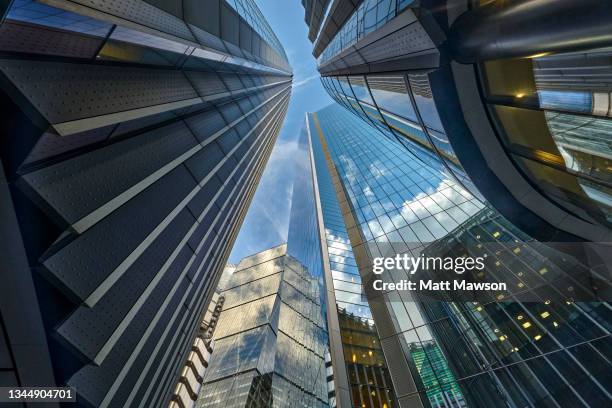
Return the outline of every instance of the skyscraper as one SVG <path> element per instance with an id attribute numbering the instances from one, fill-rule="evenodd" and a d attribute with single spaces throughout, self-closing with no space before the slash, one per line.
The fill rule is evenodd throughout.
<path id="1" fill-rule="evenodd" d="M 309 18 L 322 2 L 306 1 L 307 21 L 313 34 L 313 55 L 317 58 L 324 85 L 332 96 L 373 126 L 387 129 L 389 137 L 396 138 L 410 151 L 412 141 L 438 157 L 452 176 L 474 195 L 484 197 L 503 215 L 530 235 L 543 240 L 608 242 L 612 240 L 610 217 L 612 206 L 609 135 L 612 78 L 610 20 L 612 4 L 595 0 L 573 2 L 533 0 L 511 2 L 491 1 L 480 2 L 435 0 L 431 1 L 394 0 L 388 1 L 366 0 L 362 1 L 330 1 L 323 18 Z"/>
<path id="2" fill-rule="evenodd" d="M 321 131 L 320 124 L 316 119 L 311 121 L 306 115 L 306 129 L 309 133 L 309 150 L 312 162 L 306 168 L 311 172 L 314 183 L 314 194 L 321 235 L 323 262 L 326 279 L 329 314 L 331 356 L 334 364 L 334 375 L 336 399 L 339 406 L 393 406 L 394 397 L 393 388 L 370 309 L 362 286 L 362 282 L 351 244 L 334 188 L 335 182 L 327 166 L 321 139 L 317 136 Z"/>
<path id="3" fill-rule="evenodd" d="M 308 170 L 310 166 L 306 133 L 304 131 L 299 139 L 299 152 L 296 156 L 297 169 L 292 196 L 287 244 L 276 247 L 242 259 L 231 276 L 222 294 L 225 298 L 224 309 L 215 332 L 215 350 L 198 399 L 197 407 L 328 407 L 330 401 L 326 371 L 326 356 L 328 345 L 326 293 L 312 176 Z"/>
<path id="4" fill-rule="evenodd" d="M 2 323 L 2 385 L 69 385 L 76 389 L 79 405 L 102 407 L 147 407 L 166 406 L 191 346 L 202 311 L 209 302 L 284 118 L 290 94 L 292 73 L 282 46 L 252 0 L 231 0 L 166 2 L 135 0 L 124 2 L 18 0 L 0 5 L 3 19 L 0 28 L 0 98 L 3 114 L 0 153 L 2 164 L 0 231 L 4 264 L 1 271 L 0 308 Z"/>
<path id="5" fill-rule="evenodd" d="M 344 223 L 388 367 L 399 406 L 485 407 L 502 405 L 509 406 L 601 406 L 610 403 L 610 385 L 606 379 L 612 371 L 607 355 L 612 339 L 610 335 L 609 302 L 574 302 L 569 294 L 582 289 L 578 280 L 568 286 L 565 280 L 580 276 L 588 268 L 579 261 L 534 241 L 457 181 L 439 157 L 415 141 L 399 141 L 386 128 L 378 128 L 359 120 L 348 109 L 335 105 L 308 115 L 310 135 L 316 156 L 324 157 Z M 511 287 L 510 293 L 494 293 L 492 297 L 476 301 L 430 300 L 399 290 L 371 291 L 372 258 L 403 253 L 418 257 L 421 253 L 442 256 L 486 256 L 486 275 L 494 277 L 502 275 Z M 561 302 L 544 297 L 553 291 L 566 300 Z M 518 301 L 523 293 L 530 293 L 532 302 Z M 410 143 L 410 159 L 406 159 L 405 143 Z M 391 274 L 392 281 L 408 277 Z M 324 169 L 322 165 L 316 165 L 317 174 Z"/>
<path id="6" fill-rule="evenodd" d="M 327 339 L 323 310 L 320 300 L 319 281 L 295 258 L 288 254 L 286 244 L 244 258 L 238 265 L 228 284 L 228 289 L 221 293 L 225 298 L 224 309 L 215 332 L 215 349 L 196 404 L 197 408 L 214 407 L 324 407 L 328 407 L 327 382 L 325 372 L 325 355 Z"/>

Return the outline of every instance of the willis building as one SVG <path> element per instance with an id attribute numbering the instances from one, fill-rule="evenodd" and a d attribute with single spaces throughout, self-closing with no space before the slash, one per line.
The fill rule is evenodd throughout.
<path id="1" fill-rule="evenodd" d="M 0 206 L 0 232 L 2 267 L 0 271 L 0 382 L 6 386 L 66 385 L 76 388 L 79 407 L 167 407 L 200 325 L 202 313 L 209 303 L 284 118 L 290 97 L 292 73 L 283 49 L 253 0 L 172 1 L 132 0 L 113 2 L 82 0 L 39 1 L 16 0 L 0 6 L 0 100 L 2 115 Z"/>

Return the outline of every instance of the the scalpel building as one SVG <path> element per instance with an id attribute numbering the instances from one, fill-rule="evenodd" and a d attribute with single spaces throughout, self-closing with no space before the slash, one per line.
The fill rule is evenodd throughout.
<path id="1" fill-rule="evenodd" d="M 290 96 L 292 73 L 282 47 L 253 0 L 159 1 L 17 0 L 0 5 L 0 77 L 1 131 L 0 233 L 2 266 L 0 292 L 0 386 L 67 385 L 76 388 L 78 405 L 97 407 L 143 407 L 166 406 L 189 351 L 201 316 L 211 297 L 284 118 Z"/>

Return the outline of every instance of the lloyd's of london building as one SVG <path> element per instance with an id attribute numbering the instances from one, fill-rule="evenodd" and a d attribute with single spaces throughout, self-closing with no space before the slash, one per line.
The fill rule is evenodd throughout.
<path id="1" fill-rule="evenodd" d="M 335 299 L 339 309 L 373 322 L 382 366 L 392 382 L 387 383 L 392 407 L 480 407 L 503 406 L 599 407 L 612 404 L 611 308 L 604 290 L 609 280 L 612 203 L 610 185 L 610 101 L 612 77 L 610 25 L 611 5 L 596 1 L 570 2 L 367 1 L 304 1 L 309 34 L 325 87 L 338 104 L 307 116 L 317 178 L 329 170 L 326 182 L 319 180 L 318 195 L 323 216 Z M 490 298 L 427 300 L 398 291 L 372 291 L 369 287 L 373 257 L 401 254 L 447 256 L 487 256 L 484 279 L 508 282 L 508 292 L 492 294 Z M 344 359 L 347 373 L 335 370 L 336 402 L 339 406 L 369 406 L 357 390 L 360 381 L 349 376 L 352 357 L 339 326 L 337 341 L 330 326 L 330 350 L 336 368 Z"/>
<path id="2" fill-rule="evenodd" d="M 78 401 L 67 405 L 91 407 L 167 407 L 185 363 L 193 360 L 191 350 L 203 312 L 209 304 L 286 113 L 291 90 L 292 72 L 282 47 L 253 0 L 227 1 L 104 1 L 74 0 L 46 1 L 18 0 L 0 4 L 0 96 L 2 136 L 0 144 L 0 258 L 0 386 L 71 386 Z"/>

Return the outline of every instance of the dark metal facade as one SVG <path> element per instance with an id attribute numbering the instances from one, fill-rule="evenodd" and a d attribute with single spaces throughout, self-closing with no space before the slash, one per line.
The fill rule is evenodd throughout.
<path id="1" fill-rule="evenodd" d="M 291 87 L 291 71 L 282 47 L 252 1 L 140 1 L 43 1 L 15 0 L 2 9 L 4 18 L 0 27 L 0 77 L 3 137 L 0 146 L 2 165 L 2 256 L 7 265 L 1 269 L 0 310 L 4 335 L 0 342 L 3 385 L 69 385 L 76 388 L 79 405 L 101 407 L 149 407 L 166 405 L 188 353 L 202 313 L 211 298 L 286 113 Z"/>

